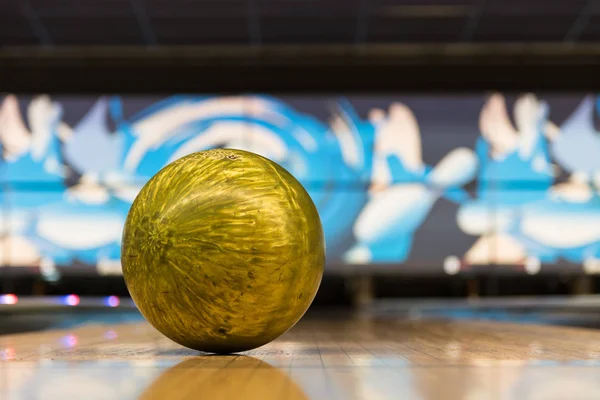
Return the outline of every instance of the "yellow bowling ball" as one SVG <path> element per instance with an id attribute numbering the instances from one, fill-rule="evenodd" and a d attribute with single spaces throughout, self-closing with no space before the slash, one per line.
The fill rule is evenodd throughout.
<path id="1" fill-rule="evenodd" d="M 253 153 L 239 150 L 217 149 L 195 153 L 172 162 L 156 174 L 141 190 L 130 209 L 124 228 L 122 247 L 123 274 L 131 296 L 144 317 L 165 336 L 186 347 L 206 352 L 229 353 L 253 349 L 274 340 L 297 323 L 311 304 L 321 282 L 325 260 L 325 246 L 322 226 L 317 210 L 308 193 L 292 175 L 276 163 Z"/>

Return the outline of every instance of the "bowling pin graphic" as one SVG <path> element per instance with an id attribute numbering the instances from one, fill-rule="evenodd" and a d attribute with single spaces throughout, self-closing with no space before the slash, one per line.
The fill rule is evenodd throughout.
<path id="1" fill-rule="evenodd" d="M 57 132 L 61 130 L 65 131 L 68 127 L 62 120 L 62 106 L 58 103 L 52 101 L 50 97 L 45 95 L 33 98 L 27 109 L 27 115 L 31 131 L 31 153 L 34 160 L 38 161 L 45 157 L 46 161 L 45 167 L 49 172 L 61 176 L 65 174 L 59 165 L 61 161 L 59 159 L 60 153 L 57 148 L 58 142 L 56 139 Z"/>
<path id="2" fill-rule="evenodd" d="M 596 102 L 594 96 L 586 96 L 574 112 L 560 128 L 554 127 L 547 135 L 551 143 L 552 152 L 560 167 L 571 174 L 567 182 L 558 183 L 549 190 L 546 199 L 529 207 L 524 211 L 521 224 L 523 236 L 534 242 L 546 252 L 552 254 L 555 260 L 560 257 L 574 263 L 581 263 L 587 273 L 598 273 L 600 269 L 600 232 L 598 226 L 600 215 L 600 200 L 595 185 L 594 178 L 600 165 L 592 153 L 598 143 L 598 133 L 594 126 L 594 113 Z"/>
<path id="3" fill-rule="evenodd" d="M 371 198 L 359 216 L 354 227 L 354 234 L 358 244 L 346 254 L 346 261 L 353 263 L 367 263 L 371 262 L 394 263 L 403 262 L 408 256 L 415 230 L 421 225 L 435 202 L 448 188 L 462 185 L 472 179 L 476 168 L 476 162 L 473 152 L 463 147 L 456 149 L 447 155 L 432 169 L 424 165 L 421 155 L 420 131 L 413 113 L 404 105 L 396 104 L 391 107 L 386 122 L 382 121 L 380 113 L 371 114 L 377 126 L 375 164 L 373 175 L 374 184 L 371 188 Z"/>
<path id="4" fill-rule="evenodd" d="M 509 118 L 504 97 L 500 94 L 496 93 L 489 98 L 482 109 L 479 122 L 480 131 L 483 138 L 490 143 L 491 153 L 492 158 L 499 158 L 514 151 L 517 146 L 519 140 L 518 133 L 512 125 Z"/>
<path id="5" fill-rule="evenodd" d="M 416 175 L 422 174 L 425 168 L 422 159 L 420 131 L 414 114 L 403 104 L 393 104 L 390 108 L 390 119 L 386 120 L 382 110 L 372 110 L 370 117 L 377 130 L 374 153 L 374 166 L 370 191 L 374 193 L 385 189 L 391 184 L 391 173 L 388 163 L 390 154 L 402 161 L 403 168 Z"/>
<path id="6" fill-rule="evenodd" d="M 18 100 L 16 96 L 11 94 L 5 97 L 0 108 L 0 140 L 3 152 L 2 157 L 5 159 L 11 160 L 26 152 L 30 145 L 31 141 L 31 135 L 24 122 L 20 112 Z"/>
<path id="7" fill-rule="evenodd" d="M 2 196 L 2 204 L 10 207 L 10 213 L 0 213 L 0 223 L 5 229 L 8 236 L 4 236 L 2 246 L 3 251 L 2 258 L 5 265 L 25 266 L 36 265 L 41 255 L 28 235 L 28 221 L 38 213 L 40 206 L 57 201 L 62 197 L 64 190 L 62 161 L 60 159 L 59 147 L 55 132 L 61 121 L 62 110 L 59 104 L 53 103 L 48 96 L 37 96 L 28 104 L 27 117 L 29 128 L 25 126 L 16 97 L 11 95 L 6 98 L 0 111 L 0 139 L 2 143 L 4 162 L 0 165 L 0 169 L 6 183 Z M 44 190 L 33 192 L 27 184 L 44 184 Z"/>
<path id="8" fill-rule="evenodd" d="M 10 186 L 9 199 L 11 207 L 9 225 L 14 237 L 8 238 L 9 242 L 4 248 L 3 258 L 6 263 L 22 265 L 39 265 L 44 276 L 49 279 L 56 275 L 56 263 L 66 264 L 73 261 L 75 252 L 85 254 L 117 242 L 121 232 L 124 215 L 115 223 L 113 215 L 115 210 L 108 209 L 110 215 L 101 215 L 99 223 L 100 230 L 93 229 L 93 235 L 89 234 L 90 221 L 84 217 L 91 215 L 106 214 L 107 208 L 104 204 L 107 200 L 106 190 L 98 185 L 93 174 L 84 174 L 84 178 L 75 186 L 67 190 L 64 181 L 64 167 L 61 156 L 58 133 L 73 131 L 61 121 L 62 109 L 60 105 L 51 101 L 48 96 L 39 96 L 32 100 L 27 109 L 27 118 L 31 132 L 22 129 L 25 125 L 14 122 L 21 119 L 17 109 L 13 109 L 9 124 L 19 135 L 28 135 L 29 146 L 16 157 L 8 159 L 1 167 Z M 26 184 L 44 184 L 42 190 L 32 191 Z M 77 137 L 70 134 L 65 139 L 77 141 Z M 72 219 L 75 215 L 80 218 L 78 226 Z M 31 255 L 29 260 L 23 259 L 23 254 Z M 90 204 L 94 205 L 92 210 L 88 209 Z M 82 213 L 82 209 L 87 207 L 86 212 Z M 87 167 L 83 163 L 78 167 Z"/>
<path id="9" fill-rule="evenodd" d="M 514 111 L 516 129 L 511 123 L 506 108 L 504 97 L 500 94 L 495 94 L 488 99 L 481 111 L 480 120 L 481 138 L 478 142 L 478 154 L 481 166 L 479 180 L 478 199 L 462 205 L 457 216 L 459 227 L 466 233 L 480 237 L 465 255 L 465 262 L 470 265 L 497 264 L 524 264 L 530 274 L 539 271 L 540 261 L 533 256 L 528 255 L 525 245 L 516 238 L 512 231 L 519 228 L 515 217 L 526 204 L 544 199 L 553 179 L 552 167 L 549 162 L 545 141 L 542 134 L 546 127 L 548 112 L 548 106 L 530 94 L 519 97 L 515 104 Z M 445 270 L 449 273 L 458 273 L 457 265 L 461 262 L 455 257 L 448 257 Z M 526 182 L 527 186 L 515 186 L 519 182 Z"/>
<path id="10" fill-rule="evenodd" d="M 21 116 L 16 97 L 8 96 L 0 112 L 1 125 L 0 123 L 0 138 L 2 146 L 4 162 L 0 168 L 6 182 L 10 183 L 13 191 L 18 191 L 16 185 L 27 182 L 61 183 L 64 176 L 58 142 L 55 136 L 55 129 L 60 121 L 62 110 L 58 104 L 52 103 L 48 97 L 42 96 L 33 99 L 27 108 L 28 120 L 31 131 L 26 127 Z M 28 201 L 17 201 L 18 205 L 25 205 Z M 59 191 L 63 189 L 60 184 L 55 189 Z M 44 197 L 37 194 L 36 198 Z M 21 191 L 20 195 L 25 194 Z"/>
<path id="11" fill-rule="evenodd" d="M 352 241 L 352 230 L 355 222 L 368 200 L 368 193 L 363 189 L 369 181 L 373 167 L 373 151 L 374 129 L 371 123 L 362 120 L 356 113 L 349 101 L 341 98 L 331 109 L 330 130 L 326 135 L 333 139 L 329 146 L 325 148 L 324 155 L 328 158 L 324 166 L 329 166 L 329 172 L 321 180 L 321 193 L 325 195 L 324 202 L 316 202 L 323 224 L 327 245 L 327 256 L 331 259 L 340 259 L 347 250 L 348 242 Z M 325 190 L 329 185 L 330 189 Z"/>

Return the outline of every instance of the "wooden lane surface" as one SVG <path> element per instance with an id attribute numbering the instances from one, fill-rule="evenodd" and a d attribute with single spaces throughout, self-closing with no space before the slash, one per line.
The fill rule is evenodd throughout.
<path id="1" fill-rule="evenodd" d="M 0 399 L 224 399 L 469 399 L 572 399 L 577 400 L 600 399 L 600 332 L 582 329 L 483 322 L 352 318 L 306 319 L 278 340 L 259 349 L 234 356 L 206 355 L 183 348 L 164 338 L 147 324 L 85 326 L 71 331 L 51 331 L 0 337 Z"/>

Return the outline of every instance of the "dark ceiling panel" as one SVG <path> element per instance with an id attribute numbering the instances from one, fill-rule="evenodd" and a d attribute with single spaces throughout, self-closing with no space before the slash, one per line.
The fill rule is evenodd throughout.
<path id="1" fill-rule="evenodd" d="M 480 0 L 365 0 L 371 4 L 377 6 L 381 5 L 392 6 L 407 6 L 420 7 L 443 6 L 454 6 L 458 5 L 471 6 Z"/>
<path id="2" fill-rule="evenodd" d="M 318 18 L 300 17 L 260 17 L 260 31 L 263 44 L 283 44 L 287 43 L 296 44 L 305 44 L 322 43 L 325 37 L 329 43 L 354 43 L 356 34 L 357 17 L 336 17 L 334 18 L 323 16 Z"/>
<path id="3" fill-rule="evenodd" d="M 7 16 L 6 14 L 0 14 L 0 46 L 15 45 L 21 46 L 36 45 L 40 45 L 40 40 L 34 33 L 25 17 L 18 15 Z"/>
<path id="4" fill-rule="evenodd" d="M 92 17 L 103 18 L 115 16 L 131 16 L 133 13 L 132 1 L 128 0 L 33 0 L 29 0 L 31 6 L 38 16 L 55 17 Z"/>
<path id="5" fill-rule="evenodd" d="M 480 20 L 474 35 L 473 40 L 478 41 L 541 41 L 545 42 L 558 41 L 562 41 L 573 24 L 576 20 L 576 16 L 570 15 L 549 15 L 542 18 L 532 18 L 525 15 L 519 16 L 513 15 L 509 17 L 501 17 L 484 15 Z"/>
<path id="6" fill-rule="evenodd" d="M 21 11 L 17 3 L 12 1 L 8 1 L 4 0 L 5 1 L 0 1 L 0 15 L 2 19 L 8 19 L 9 17 L 18 16 L 22 15 Z"/>
<path id="7" fill-rule="evenodd" d="M 412 0 L 391 1 L 385 0 L 380 0 L 372 2 L 367 2 L 368 12 L 372 17 L 406 19 L 432 19 L 436 18 L 440 20 L 454 18 L 465 18 L 470 15 L 473 9 L 473 0 L 426 0 L 422 1 Z"/>
<path id="8" fill-rule="evenodd" d="M 0 46 L 51 44 L 56 46 L 73 45 L 185 45 L 262 43 L 266 44 L 389 43 L 427 43 L 431 42 L 452 43 L 463 40 L 482 42 L 522 41 L 526 42 L 539 41 L 545 42 L 562 41 L 570 31 L 569 39 L 586 41 L 600 41 L 600 3 L 590 0 L 25 0 L 0 0 Z"/>
<path id="9" fill-rule="evenodd" d="M 246 17 L 240 18 L 215 18 L 206 17 L 202 18 L 152 18 L 151 20 L 157 39 L 159 45 L 182 45 L 205 44 L 245 44 L 249 42 L 248 33 L 248 21 Z"/>
<path id="10" fill-rule="evenodd" d="M 248 3 L 244 0 L 203 1 L 177 0 L 144 0 L 144 7 L 150 16 L 156 18 L 168 18 L 166 19 L 181 18 L 185 19 L 194 18 L 201 18 L 205 19 L 212 18 L 241 18 L 246 16 Z"/>
<path id="11" fill-rule="evenodd" d="M 229 6 L 236 5 L 240 5 L 242 6 L 246 4 L 246 0 L 204 0 L 200 1 L 196 0 L 144 0 L 145 5 L 151 7 L 156 7 L 164 9 L 172 9 L 174 8 L 187 9 L 195 7 L 210 7 L 224 5 Z"/>
<path id="12" fill-rule="evenodd" d="M 600 41 L 600 14 L 595 16 L 591 17 L 583 31 L 580 37 L 580 41 L 585 42 L 595 41 L 596 42 Z"/>
<path id="13" fill-rule="evenodd" d="M 29 23 L 19 7 L 17 2 L 4 0 L 0 0 L 0 46 L 13 45 L 36 45 L 40 44 L 40 40 L 36 36 L 31 28 Z"/>
<path id="14" fill-rule="evenodd" d="M 459 40 L 465 21 L 465 17 L 439 18 L 399 18 L 379 17 L 369 20 L 367 31 L 367 41 L 387 43 L 394 42 L 413 42 L 418 41 L 422 42 L 443 41 L 455 42 Z"/>
<path id="15" fill-rule="evenodd" d="M 323 43 L 325 38 L 330 43 L 352 43 L 356 41 L 358 21 L 360 10 L 360 0 L 348 0 L 344 2 L 337 0 L 311 0 L 307 1 L 287 0 L 258 0 L 257 7 L 258 7 L 260 34 L 264 44 L 308 44 Z"/>
<path id="16" fill-rule="evenodd" d="M 346 17 L 350 15 L 358 15 L 358 10 L 362 0 L 349 0 L 342 2 L 339 0 L 311 0 L 299 1 L 293 0 L 289 1 L 259 0 L 250 0 L 255 2 L 257 9 L 261 15 L 271 17 L 311 17 L 315 18 L 334 17 Z"/>
<path id="17" fill-rule="evenodd" d="M 527 15 L 533 18 L 543 15 L 566 15 L 564 14 L 577 15 L 588 4 L 589 0 L 488 0 L 485 3 L 485 10 L 486 14 L 510 15 Z"/>
<path id="18" fill-rule="evenodd" d="M 129 18 L 113 18 L 109 20 L 101 18 L 55 18 L 44 18 L 42 21 L 53 41 L 54 45 L 99 45 L 103 44 L 114 45 L 143 45 L 144 43 L 141 30 L 138 23 L 133 17 Z"/>

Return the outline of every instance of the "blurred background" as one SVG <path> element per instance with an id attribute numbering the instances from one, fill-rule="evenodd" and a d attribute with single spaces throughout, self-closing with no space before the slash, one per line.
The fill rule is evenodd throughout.
<path id="1" fill-rule="evenodd" d="M 222 0 L 193 2 L 184 0 L 21 0 L 0 3 L 0 183 L 0 294 L 0 304 L 24 304 L 43 297 L 46 305 L 84 305 L 108 307 L 130 305 L 120 271 L 120 242 L 123 223 L 134 197 L 148 179 L 169 162 L 192 152 L 221 146 L 255 151 L 283 165 L 305 185 L 320 211 L 326 235 L 328 258 L 325 279 L 314 306 L 362 304 L 379 298 L 459 298 L 592 295 L 598 291 L 596 274 L 600 272 L 600 142 L 597 127 L 600 51 L 600 6 L 594 1 L 431 0 L 367 1 Z"/>

